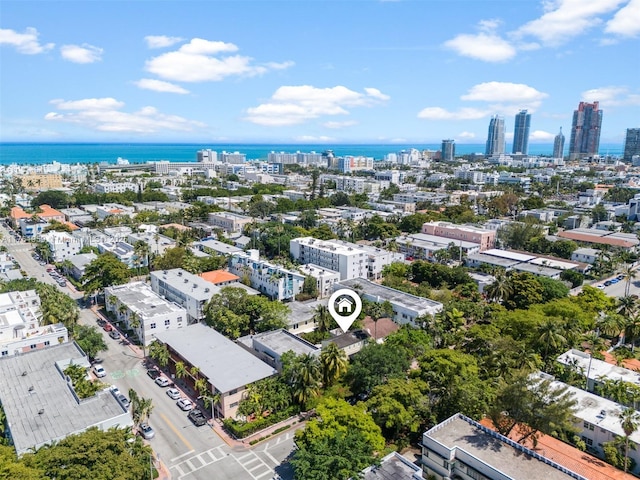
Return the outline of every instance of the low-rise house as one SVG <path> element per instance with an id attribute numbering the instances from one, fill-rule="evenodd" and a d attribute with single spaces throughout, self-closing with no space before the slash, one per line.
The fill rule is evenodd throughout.
<path id="1" fill-rule="evenodd" d="M 550 459 L 508 438 L 461 414 L 456 414 L 425 432 L 422 439 L 422 464 L 425 478 L 433 476 L 437 479 L 452 478 L 505 480 L 509 479 L 520 480 L 538 479 L 553 480 L 587 480 L 586 478 L 556 463 Z"/>
<path id="2" fill-rule="evenodd" d="M 153 340 L 156 333 L 162 331 L 179 329 L 187 325 L 187 313 L 185 309 L 172 302 L 167 301 L 154 292 L 149 285 L 143 282 L 134 282 L 126 284 L 105 288 L 105 302 L 106 310 L 113 313 L 119 319 L 125 322 L 128 328 L 133 330 L 144 346 L 148 346 Z"/>
<path id="3" fill-rule="evenodd" d="M 197 378 L 205 380 L 207 391 L 198 393 L 212 396 L 220 393 L 220 400 L 213 406 L 214 416 L 218 418 L 236 418 L 238 406 L 244 396 L 249 385 L 253 383 L 276 374 L 277 370 L 245 350 L 213 329 L 199 323 L 174 331 L 164 331 L 156 334 L 156 339 L 167 347 L 170 353 L 169 369 L 175 377 L 175 363 L 182 362 L 190 372 L 192 366 L 198 368 Z M 183 379 L 195 391 L 195 378 L 188 376 Z"/>
<path id="4" fill-rule="evenodd" d="M 449 249 L 451 247 L 457 247 L 466 255 L 480 252 L 480 245 L 477 243 L 459 240 L 453 241 L 449 238 L 421 233 L 416 234 L 405 235 L 394 238 L 399 251 L 409 259 L 434 260 L 436 252 Z"/>
<path id="5" fill-rule="evenodd" d="M 156 293 L 167 300 L 175 303 L 186 309 L 189 324 L 198 322 L 204 319 L 204 307 L 214 294 L 219 293 L 221 289 L 202 278 L 183 269 L 160 270 L 151 272 L 150 276 L 152 289 Z"/>
<path id="6" fill-rule="evenodd" d="M 96 214 L 99 220 L 103 220 L 110 216 L 126 216 L 132 219 L 135 214 L 135 209 L 131 207 L 120 204 L 109 203 L 96 207 Z"/>
<path id="7" fill-rule="evenodd" d="M 343 333 L 342 330 L 333 331 L 331 338 L 322 341 L 322 348 L 326 348 L 330 343 L 334 343 L 338 348 L 344 352 L 348 358 L 357 353 L 370 341 L 371 337 L 368 332 L 362 330 L 348 331 Z"/>
<path id="8" fill-rule="evenodd" d="M 25 353 L 30 351 L 44 348 L 68 341 L 68 332 L 65 326 L 61 323 L 50 325 L 41 324 L 42 316 L 40 308 L 40 298 L 34 289 L 26 291 L 17 291 L 0 294 L 0 357 L 10 356 Z"/>
<path id="9" fill-rule="evenodd" d="M 232 255 L 236 253 L 241 253 L 242 249 L 236 246 L 210 238 L 193 243 L 193 246 L 204 252 L 211 254 L 218 255 Z"/>
<path id="10" fill-rule="evenodd" d="M 573 261 L 585 263 L 593 265 L 601 255 L 602 251 L 597 249 L 591 248 L 579 248 L 572 252 L 571 259 Z"/>
<path id="11" fill-rule="evenodd" d="M 167 249 L 174 248 L 176 244 L 175 240 L 166 236 L 153 232 L 140 232 L 129 234 L 126 241 L 133 246 L 138 242 L 142 242 L 149 246 L 149 253 L 157 255 L 162 255 Z"/>
<path id="12" fill-rule="evenodd" d="M 415 296 L 395 289 L 377 284 L 364 279 L 353 279 L 339 282 L 334 286 L 334 290 L 338 290 L 342 288 L 347 288 L 359 294 L 362 298 L 372 302 L 381 303 L 387 301 L 393 306 L 393 320 L 399 324 L 408 324 L 417 325 L 416 320 L 421 317 L 428 316 L 434 316 L 443 310 L 443 304 L 439 302 L 422 297 Z"/>
<path id="13" fill-rule="evenodd" d="M 225 212 L 211 212 L 208 216 L 208 222 L 211 226 L 221 228 L 226 232 L 230 233 L 242 231 L 245 225 L 251 223 L 252 219 L 249 217 L 233 213 Z"/>
<path id="14" fill-rule="evenodd" d="M 607 246 L 617 248 L 622 248 L 636 250 L 640 242 L 635 234 L 631 234 L 583 228 L 576 228 L 576 229 L 561 231 L 556 235 L 564 239 L 574 240 L 579 243 Z"/>
<path id="15" fill-rule="evenodd" d="M 287 303 L 289 310 L 287 321 L 289 331 L 297 335 L 301 333 L 306 333 L 315 330 L 317 326 L 315 319 L 316 312 L 318 307 L 321 306 L 327 307 L 328 303 L 328 299 L 301 301 L 292 301 Z"/>
<path id="16" fill-rule="evenodd" d="M 7 432 L 19 456 L 83 431 L 91 427 L 96 427 L 105 431 L 113 427 L 125 428 L 133 425 L 131 415 L 118 401 L 110 389 L 101 390 L 91 398 L 83 399 L 79 398 L 64 371 L 71 364 L 82 366 L 88 370 L 91 365 L 88 358 L 75 342 L 54 344 L 49 348 L 33 350 L 23 355 L 0 357 L 0 400 L 6 418 Z"/>
<path id="17" fill-rule="evenodd" d="M 66 259 L 71 263 L 72 266 L 69 272 L 74 279 L 78 281 L 84 276 L 86 268 L 91 262 L 97 258 L 97 254 L 90 252 L 89 253 L 72 255 Z"/>
<path id="18" fill-rule="evenodd" d="M 294 299 L 297 294 L 301 292 L 304 282 L 305 276 L 300 273 L 289 270 L 281 266 L 273 264 L 265 260 L 260 260 L 258 250 L 250 250 L 246 253 L 236 253 L 231 256 L 229 260 L 229 271 L 239 277 L 243 281 L 248 278 L 251 287 L 259 291 L 273 300 L 283 301 Z"/>
<path id="19" fill-rule="evenodd" d="M 321 351 L 320 348 L 285 330 L 282 329 L 241 337 L 237 340 L 238 344 L 244 347 L 263 361 L 275 368 L 280 372 L 282 371 L 282 365 L 281 356 L 288 352 L 293 352 L 296 356 L 303 355 L 308 355 L 319 356 Z"/>
<path id="20" fill-rule="evenodd" d="M 71 256 L 79 253 L 83 246 L 81 239 L 79 239 L 66 232 L 54 231 L 50 231 L 41 235 L 41 239 L 48 244 L 53 257 L 53 261 L 57 263 L 63 261 Z"/>

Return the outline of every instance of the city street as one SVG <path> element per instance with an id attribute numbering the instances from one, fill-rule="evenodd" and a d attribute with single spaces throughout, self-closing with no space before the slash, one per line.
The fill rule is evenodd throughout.
<path id="1" fill-rule="evenodd" d="M 129 389 L 134 389 L 140 397 L 148 398 L 153 401 L 153 409 L 148 422 L 157 435 L 149 441 L 159 459 L 167 467 L 173 479 L 200 480 L 251 480 L 279 478 L 290 480 L 293 476 L 290 465 L 280 465 L 293 451 L 294 427 L 252 448 L 231 447 L 209 426 L 196 427 L 187 416 L 166 393 L 167 388 L 161 388 L 147 375 L 141 354 L 126 342 L 112 339 L 97 323 L 98 318 L 92 310 L 81 307 L 79 324 L 95 326 L 102 334 L 108 347 L 108 351 L 99 353 L 100 361 L 108 374 L 101 381 L 116 386 L 128 398 Z M 54 285 L 77 301 L 83 296 L 70 287 L 59 287 L 46 271 L 46 266 L 39 265 L 32 257 L 33 244 L 15 241 L 5 225 L 0 225 L 1 242 L 29 277 Z"/>

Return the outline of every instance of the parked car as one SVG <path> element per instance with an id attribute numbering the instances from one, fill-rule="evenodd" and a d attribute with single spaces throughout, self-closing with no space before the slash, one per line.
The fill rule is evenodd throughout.
<path id="1" fill-rule="evenodd" d="M 106 372 L 102 365 L 98 364 L 95 364 L 93 367 L 94 375 L 95 373 L 96 377 L 101 378 L 106 376 Z"/>
<path id="2" fill-rule="evenodd" d="M 609 286 L 612 285 L 612 281 L 608 280 L 609 281 L 605 281 L 604 284 L 605 286 Z"/>
<path id="3" fill-rule="evenodd" d="M 604 285 L 600 284 L 596 286 L 598 287 L 596 288 L 600 289 L 604 289 L 605 287 Z"/>
<path id="4" fill-rule="evenodd" d="M 107 332 L 109 332 L 113 330 L 113 326 L 109 323 L 105 323 L 103 327 L 103 329 Z"/>
<path id="5" fill-rule="evenodd" d="M 623 275 L 619 275 L 616 277 L 618 281 L 620 281 L 624 280 L 625 276 Z"/>
<path id="6" fill-rule="evenodd" d="M 188 417 L 192 422 L 195 425 L 199 427 L 204 425 L 208 422 L 207 421 L 203 413 L 198 409 L 194 409 L 189 412 Z"/>
<path id="7" fill-rule="evenodd" d="M 166 377 L 160 376 L 155 379 L 155 382 L 158 386 L 162 387 L 166 387 L 170 385 L 171 383 Z"/>
<path id="8" fill-rule="evenodd" d="M 66 287 L 67 285 L 66 281 L 64 280 L 61 280 L 57 281 L 57 284 L 62 287 Z"/>
<path id="9" fill-rule="evenodd" d="M 113 393 L 113 394 L 119 403 L 126 409 L 128 409 L 130 404 L 129 400 L 122 394 L 116 386 L 112 386 L 111 389 Z"/>
<path id="10" fill-rule="evenodd" d="M 140 434 L 144 439 L 149 440 L 155 436 L 155 432 L 147 423 L 144 423 L 140 424 L 139 429 Z"/>
<path id="11" fill-rule="evenodd" d="M 147 374 L 151 379 L 155 380 L 159 377 L 161 376 L 161 372 L 155 369 L 149 369 L 147 370 Z"/>
<path id="12" fill-rule="evenodd" d="M 115 330 L 111 329 L 110 333 L 109 331 L 109 335 L 112 339 L 116 340 L 119 340 L 120 338 L 120 333 Z"/>
<path id="13" fill-rule="evenodd" d="M 177 405 L 184 411 L 188 411 L 193 409 L 193 404 L 189 399 L 185 398 L 181 398 L 181 399 L 177 401 Z"/>
<path id="14" fill-rule="evenodd" d="M 180 399 L 181 397 L 181 393 L 178 389 L 174 388 L 170 388 L 166 390 L 166 393 L 171 399 L 176 400 Z"/>

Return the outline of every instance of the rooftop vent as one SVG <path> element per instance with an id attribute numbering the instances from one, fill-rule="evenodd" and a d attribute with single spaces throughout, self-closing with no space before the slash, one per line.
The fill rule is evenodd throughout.
<path id="1" fill-rule="evenodd" d="M 182 276 L 182 271 L 179 271 L 178 274 L 178 276 Z"/>
<path id="2" fill-rule="evenodd" d="M 27 375 L 27 371 L 23 371 L 22 374 L 23 377 Z"/>
<path id="3" fill-rule="evenodd" d="M 207 292 L 211 291 L 210 290 L 207 286 L 204 291 Z"/>
<path id="4" fill-rule="evenodd" d="M 33 392 L 35 390 L 34 387 L 35 386 L 30 386 L 28 389 L 29 392 Z"/>
<path id="5" fill-rule="evenodd" d="M 188 283 L 188 279 L 185 278 L 184 281 L 184 283 Z"/>
<path id="6" fill-rule="evenodd" d="M 39 416 L 40 415 L 44 414 L 44 409 L 40 409 L 38 412 Z"/>

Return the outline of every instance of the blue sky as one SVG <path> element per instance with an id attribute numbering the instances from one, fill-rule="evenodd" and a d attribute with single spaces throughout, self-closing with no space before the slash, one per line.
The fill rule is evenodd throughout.
<path id="1" fill-rule="evenodd" d="M 0 10 L 0 141 L 211 142 L 296 143 L 435 143 L 450 137 L 461 143 L 485 143 L 490 116 L 505 115 L 508 141 L 512 136 L 515 112 L 526 107 L 532 114 L 530 143 L 550 143 L 561 125 L 568 141 L 572 114 L 580 101 L 599 101 L 604 114 L 601 143 L 622 143 L 626 128 L 640 127 L 640 0 L 511 0 L 489 1 L 470 0 L 220 1 L 1 1 Z"/>

